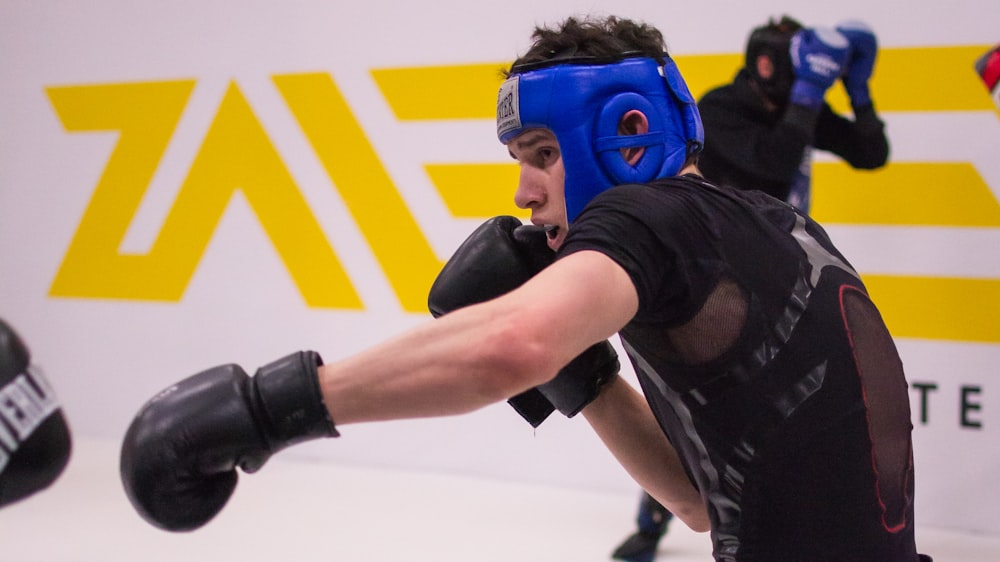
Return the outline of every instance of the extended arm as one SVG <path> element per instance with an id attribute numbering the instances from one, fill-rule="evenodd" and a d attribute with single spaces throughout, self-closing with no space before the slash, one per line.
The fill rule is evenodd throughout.
<path id="1" fill-rule="evenodd" d="M 608 259 L 590 251 L 563 259 L 505 296 L 455 311 L 358 354 L 324 366 L 318 353 L 298 352 L 259 368 L 252 377 L 236 364 L 217 366 L 187 378 L 156 395 L 140 409 L 124 437 L 119 467 L 126 492 L 135 509 L 152 524 L 173 531 L 191 530 L 205 524 L 225 506 L 237 483 L 237 466 L 250 473 L 260 469 L 272 454 L 305 440 L 339 435 L 336 427 L 359 422 L 461 414 L 504 399 L 551 380 L 564 365 L 590 346 L 614 334 L 635 312 L 635 293 L 620 267 L 616 278 L 606 279 Z"/>
<path id="2" fill-rule="evenodd" d="M 461 414 L 507 398 L 551 380 L 560 368 L 588 347 L 615 334 L 633 316 L 637 306 L 634 288 L 623 270 L 606 257 L 595 252 L 581 252 L 559 260 L 519 288 L 497 299 L 462 308 L 359 354 L 321 367 L 320 378 L 326 404 L 337 425 L 359 422 Z"/>
<path id="3" fill-rule="evenodd" d="M 354 357 L 322 368 L 321 375 L 327 405 L 338 424 L 411 417 L 458 414 L 495 402 L 548 380 L 561 365 L 592 343 L 609 337 L 627 322 L 637 309 L 637 296 L 630 278 L 620 266 L 597 252 L 579 252 L 557 262 L 510 295 L 452 312 L 434 322 Z M 708 518 L 703 502 L 681 466 L 677 454 L 661 430 L 644 398 L 617 376 L 582 413 L 605 444 L 635 480 L 695 531 L 708 531 Z"/>

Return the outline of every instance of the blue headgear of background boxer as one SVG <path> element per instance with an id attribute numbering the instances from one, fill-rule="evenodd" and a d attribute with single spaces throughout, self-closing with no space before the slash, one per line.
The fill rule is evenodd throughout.
<path id="1" fill-rule="evenodd" d="M 504 144 L 528 129 L 545 128 L 553 131 L 559 143 L 565 171 L 565 197 L 568 220 L 572 222 L 595 195 L 613 186 L 628 183 L 641 183 L 678 174 L 688 157 L 700 151 L 704 141 L 703 129 L 696 103 L 673 61 L 664 54 L 665 64 L 661 65 L 653 58 L 637 56 L 610 63 L 598 63 L 591 57 L 560 59 L 514 66 L 509 77 L 499 89 L 497 112 L 497 135 Z M 647 134 L 621 135 L 618 131 L 619 121 L 624 114 L 633 109 L 642 111 L 650 122 Z M 645 146 L 644 154 L 634 166 L 625 161 L 619 150 Z"/>

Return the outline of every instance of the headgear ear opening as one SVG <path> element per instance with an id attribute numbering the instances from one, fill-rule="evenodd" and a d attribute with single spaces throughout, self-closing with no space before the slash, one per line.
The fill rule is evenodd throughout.
<path id="1" fill-rule="evenodd" d="M 647 133 L 634 135 L 620 135 L 618 131 L 621 120 L 626 113 L 635 110 L 641 111 L 647 118 L 652 120 L 658 112 L 647 98 L 632 92 L 617 94 L 604 106 L 598 118 L 595 130 L 594 148 L 601 166 L 615 183 L 639 183 L 653 179 L 658 172 L 665 153 L 665 132 L 651 130 Z M 621 157 L 622 149 L 644 147 L 646 152 L 634 166 Z"/>
<path id="2" fill-rule="evenodd" d="M 631 92 L 615 95 L 603 108 L 596 127 L 595 148 L 602 166 L 615 183 L 641 183 L 677 174 L 688 159 L 701 151 L 704 141 L 703 126 L 695 99 L 690 93 L 673 60 L 667 58 L 665 64 L 657 69 L 666 84 L 668 95 L 667 104 L 657 107 L 645 96 Z M 640 110 L 650 120 L 650 132 L 638 135 L 618 135 L 618 126 L 625 114 L 633 110 Z M 645 152 L 635 165 L 630 164 L 618 154 L 622 148 L 645 147 Z"/>

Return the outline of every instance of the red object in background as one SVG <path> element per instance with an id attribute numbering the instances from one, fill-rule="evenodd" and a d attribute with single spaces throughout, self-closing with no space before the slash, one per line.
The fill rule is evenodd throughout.
<path id="1" fill-rule="evenodd" d="M 987 52 L 976 61 L 975 67 L 981 78 L 991 92 L 997 88 L 997 84 L 1000 79 L 1000 45 L 998 45 Z"/>

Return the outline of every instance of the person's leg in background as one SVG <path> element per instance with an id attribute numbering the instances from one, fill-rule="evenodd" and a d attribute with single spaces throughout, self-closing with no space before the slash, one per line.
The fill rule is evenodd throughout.
<path id="1" fill-rule="evenodd" d="M 673 514 L 648 494 L 643 492 L 636 520 L 638 529 L 614 550 L 612 558 L 629 562 L 652 562 L 655 558 L 659 542 L 666 533 L 669 522 L 673 518 Z"/>

